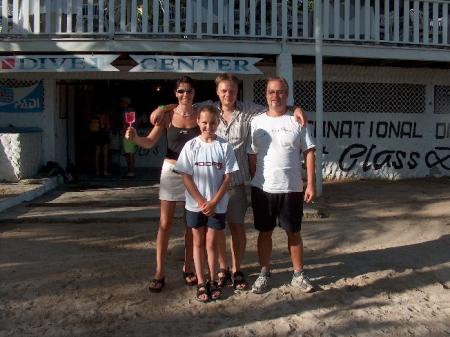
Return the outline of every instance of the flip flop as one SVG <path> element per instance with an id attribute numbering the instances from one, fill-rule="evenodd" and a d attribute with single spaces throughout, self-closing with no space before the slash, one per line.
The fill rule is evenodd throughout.
<path id="1" fill-rule="evenodd" d="M 227 269 L 222 268 L 218 270 L 217 275 L 218 279 L 217 284 L 219 288 L 222 288 L 227 286 L 231 280 L 231 275 L 229 270 Z M 222 276 L 219 275 L 222 274 Z"/>
<path id="2" fill-rule="evenodd" d="M 158 293 L 161 292 L 165 284 L 165 279 L 164 277 L 161 279 L 152 279 L 148 288 L 150 292 Z"/>
<path id="3" fill-rule="evenodd" d="M 244 274 L 240 271 L 238 271 L 233 274 L 233 286 L 235 290 L 243 290 L 247 288 L 248 286 L 248 284 L 246 280 L 245 279 Z"/>
<path id="4" fill-rule="evenodd" d="M 196 300 L 200 302 L 204 303 L 208 302 L 210 298 L 209 289 L 209 284 L 207 283 L 202 283 L 197 285 L 196 296 Z"/>
<path id="5" fill-rule="evenodd" d="M 191 286 L 197 285 L 198 281 L 195 273 L 193 272 L 184 272 L 183 270 L 183 278 L 186 285 Z"/>
<path id="6" fill-rule="evenodd" d="M 213 300 L 219 300 L 222 294 L 222 288 L 219 287 L 217 282 L 212 282 L 210 286 L 210 299 Z"/>

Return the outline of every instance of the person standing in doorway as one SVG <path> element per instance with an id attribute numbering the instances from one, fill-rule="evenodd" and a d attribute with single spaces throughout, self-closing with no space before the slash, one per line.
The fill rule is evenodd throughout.
<path id="1" fill-rule="evenodd" d="M 91 119 L 89 125 L 94 145 L 95 145 L 95 168 L 96 176 L 99 176 L 102 171 L 104 176 L 109 176 L 109 148 L 111 141 L 110 139 L 111 123 L 109 114 L 103 109 L 97 111 Z"/>
<path id="2" fill-rule="evenodd" d="M 303 213 L 303 201 L 309 203 L 315 198 L 315 163 L 314 146 L 307 128 L 297 124 L 287 109 L 288 85 L 285 79 L 281 77 L 268 78 L 266 90 L 266 97 L 268 105 L 267 111 L 253 119 L 251 123 L 251 141 L 248 148 L 249 171 L 252 178 L 251 195 L 255 229 L 259 231 L 257 243 L 257 248 L 261 272 L 252 287 L 252 292 L 259 294 L 269 291 L 270 273 L 270 264 L 272 249 L 272 234 L 277 224 L 286 231 L 288 242 L 288 248 L 294 271 L 291 284 L 304 292 L 312 292 L 314 288 L 303 269 L 303 244 L 300 232 Z M 301 158 L 302 152 L 306 164 L 307 182 L 304 190 L 301 171 L 302 162 Z"/>

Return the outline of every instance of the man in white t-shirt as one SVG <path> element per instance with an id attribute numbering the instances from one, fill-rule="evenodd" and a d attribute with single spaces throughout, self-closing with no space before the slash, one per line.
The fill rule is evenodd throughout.
<path id="1" fill-rule="evenodd" d="M 252 189 L 251 193 L 255 227 L 259 232 L 257 246 L 261 271 L 259 276 L 251 288 L 254 293 L 264 293 L 269 289 L 270 273 L 270 262 L 272 250 L 272 233 L 277 224 L 285 230 L 287 234 L 289 251 L 293 265 L 294 273 L 291 284 L 305 292 L 311 292 L 314 288 L 310 281 L 303 271 L 303 245 L 300 233 L 303 210 L 303 201 L 311 202 L 315 196 L 315 177 L 314 170 L 315 166 L 314 145 L 309 134 L 307 127 L 301 127 L 287 109 L 288 85 L 285 79 L 281 77 L 269 78 L 267 83 L 266 94 L 269 109 L 264 113 L 254 118 L 251 123 L 251 141 L 248 148 L 249 170 L 252 177 Z M 301 157 L 302 153 L 306 162 L 307 182 L 304 190 L 301 171 Z"/>

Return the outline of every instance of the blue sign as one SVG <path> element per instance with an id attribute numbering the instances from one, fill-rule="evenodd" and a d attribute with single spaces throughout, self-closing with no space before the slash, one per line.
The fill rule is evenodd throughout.
<path id="1" fill-rule="evenodd" d="M 0 56 L 0 72 L 28 72 L 85 72 L 108 71 L 117 71 L 119 70 L 110 64 L 120 55 L 72 55 L 68 56 L 46 55 L 19 55 L 17 56 Z"/>
<path id="2" fill-rule="evenodd" d="M 197 56 L 181 56 L 149 55 L 130 55 L 130 57 L 136 61 L 137 65 L 129 71 L 132 72 L 152 72 L 175 73 L 220 73 L 229 72 L 237 74 L 263 74 L 255 65 L 262 58 L 242 57 L 237 57 L 219 56 L 215 57 Z"/>
<path id="3" fill-rule="evenodd" d="M 44 87 L 42 80 L 34 84 L 28 86 L 20 87 L 0 86 L 0 112 L 17 113 L 29 113 L 42 112 L 44 109 Z"/>

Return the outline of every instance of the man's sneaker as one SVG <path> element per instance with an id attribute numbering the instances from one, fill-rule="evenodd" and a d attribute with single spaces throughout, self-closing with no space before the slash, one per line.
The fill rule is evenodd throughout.
<path id="1" fill-rule="evenodd" d="M 252 292 L 256 294 L 261 294 L 267 291 L 268 291 L 270 278 L 270 274 L 265 273 L 261 273 L 256 280 L 252 286 Z"/>
<path id="2" fill-rule="evenodd" d="M 291 285 L 296 287 L 298 288 L 303 292 L 308 293 L 313 291 L 314 287 L 309 279 L 304 273 L 305 272 L 300 272 L 298 273 L 294 273 L 291 283 Z"/>

